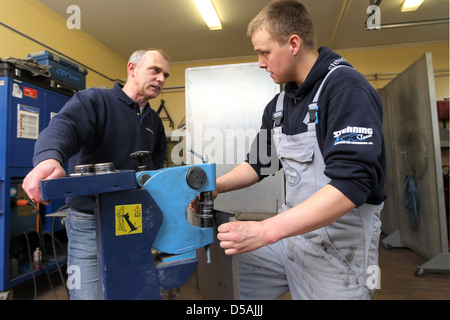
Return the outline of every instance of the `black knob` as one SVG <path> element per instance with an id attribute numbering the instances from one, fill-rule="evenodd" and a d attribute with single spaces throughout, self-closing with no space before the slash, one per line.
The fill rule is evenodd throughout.
<path id="1" fill-rule="evenodd" d="M 194 189 L 198 189 L 202 187 L 206 182 L 207 178 L 206 174 L 204 170 L 198 167 L 193 167 L 187 172 L 186 176 L 186 180 L 189 186 Z"/>
<path id="2" fill-rule="evenodd" d="M 131 159 L 136 159 L 138 165 L 139 171 L 143 171 L 146 170 L 147 166 L 147 159 L 151 154 L 151 152 L 149 151 L 136 151 L 130 155 Z"/>

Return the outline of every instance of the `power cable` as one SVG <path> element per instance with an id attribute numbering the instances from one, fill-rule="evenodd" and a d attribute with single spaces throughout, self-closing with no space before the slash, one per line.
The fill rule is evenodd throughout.
<path id="1" fill-rule="evenodd" d="M 405 179 L 404 190 L 404 204 L 405 206 L 407 223 L 411 228 L 416 229 L 419 223 L 419 216 L 420 198 L 413 175 L 406 175 Z"/>
<path id="2" fill-rule="evenodd" d="M 20 233 L 25 236 L 27 246 L 29 262 L 30 263 L 32 276 L 34 291 L 34 300 L 38 299 L 37 298 L 37 289 L 36 280 L 33 268 L 33 261 L 28 235 L 23 231 Z"/>

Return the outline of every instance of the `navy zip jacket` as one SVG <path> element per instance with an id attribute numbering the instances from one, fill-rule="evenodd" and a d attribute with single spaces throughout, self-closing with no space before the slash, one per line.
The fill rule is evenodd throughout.
<path id="1" fill-rule="evenodd" d="M 316 126 L 317 138 L 325 163 L 325 175 L 331 179 L 330 184 L 340 190 L 357 206 L 367 203 L 372 204 L 379 204 L 385 200 L 386 194 L 384 187 L 385 175 L 385 152 L 382 126 L 383 108 L 378 94 L 363 76 L 353 68 L 340 68 L 329 76 L 322 89 L 318 102 L 318 122 Z M 319 57 L 304 82 L 298 87 L 295 82 L 287 83 L 285 87 L 286 96 L 284 102 L 282 125 L 283 134 L 293 135 L 307 131 L 307 125 L 303 123 L 308 107 L 320 85 L 329 70 L 339 65 L 351 66 L 346 60 L 326 47 L 321 47 L 319 51 Z M 276 111 L 277 94 L 272 101 L 266 106 L 263 116 L 261 129 L 247 157 L 247 161 L 263 180 L 267 175 L 261 172 L 261 168 L 266 168 L 270 166 L 265 159 L 271 156 L 271 129 L 275 126 L 271 115 Z M 260 156 L 259 143 L 266 144 Z M 279 161 L 276 170 L 281 168 Z M 276 152 L 272 149 L 272 155 Z"/>
<path id="2" fill-rule="evenodd" d="M 166 157 L 167 140 L 161 119 L 148 103 L 141 114 L 138 104 L 125 94 L 120 86 L 116 83 L 112 89 L 89 88 L 74 95 L 51 121 L 48 127 L 42 131 L 36 144 L 33 160 L 34 166 L 46 159 L 57 159 L 62 165 L 69 159 L 68 170 L 72 174 L 75 165 L 82 164 L 94 164 L 112 162 L 117 170 L 138 170 L 137 161 L 130 158 L 130 154 L 136 151 L 144 150 L 151 151 L 152 155 L 148 159 L 147 169 L 153 170 L 162 168 Z M 93 213 L 93 200 L 89 197 L 69 197 L 66 202 L 74 209 L 88 213 Z"/>

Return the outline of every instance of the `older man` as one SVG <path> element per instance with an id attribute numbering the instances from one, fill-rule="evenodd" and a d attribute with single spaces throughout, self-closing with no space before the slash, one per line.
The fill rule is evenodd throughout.
<path id="1" fill-rule="evenodd" d="M 151 109 L 148 100 L 157 97 L 161 92 L 169 73 L 169 58 L 162 50 L 156 49 L 134 51 L 127 65 L 128 78 L 126 83 L 122 88 L 117 82 L 111 90 L 91 88 L 76 94 L 51 121 L 49 125 L 40 135 L 35 147 L 35 152 L 33 160 L 34 168 L 23 181 L 23 188 L 33 202 L 41 202 L 40 180 L 64 177 L 66 173 L 62 166 L 69 159 L 69 171 L 73 170 L 74 165 L 112 162 L 116 169 L 138 170 L 136 161 L 130 158 L 131 153 L 140 150 L 147 150 L 152 152 L 146 168 L 150 170 L 162 168 L 165 159 L 167 143 L 163 125 L 160 118 L 155 111 Z M 79 274 L 80 285 L 69 286 L 71 299 L 97 299 L 101 297 L 99 283 L 94 214 L 94 205 L 90 196 L 70 197 L 66 200 L 70 208 L 66 226 L 69 241 L 68 250 L 68 267 L 74 266 Z"/>

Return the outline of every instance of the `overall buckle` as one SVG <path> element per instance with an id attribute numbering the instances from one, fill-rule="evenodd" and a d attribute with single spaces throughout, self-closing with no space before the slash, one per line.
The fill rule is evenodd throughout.
<path id="1" fill-rule="evenodd" d="M 283 116 L 283 110 L 279 110 L 281 111 L 277 111 L 273 112 L 272 117 L 273 121 L 274 119 L 275 127 L 282 126 L 282 123 L 281 123 Z"/>

